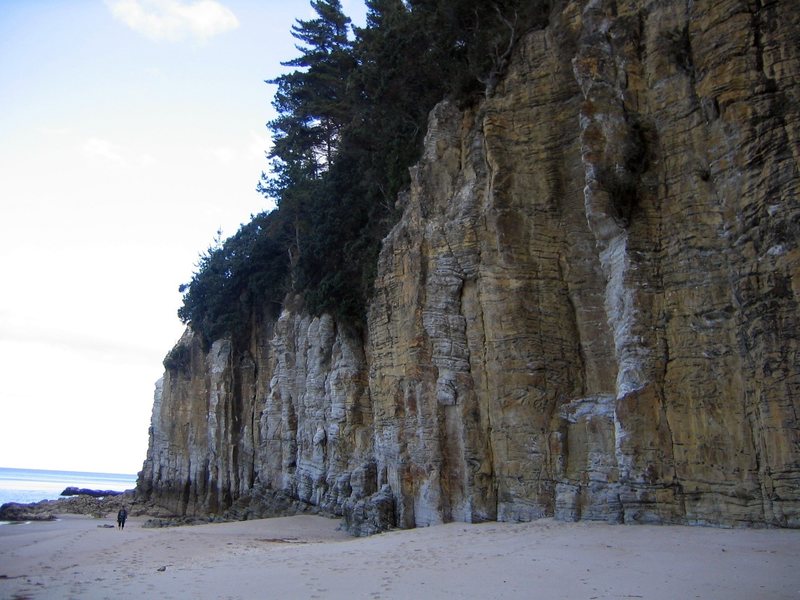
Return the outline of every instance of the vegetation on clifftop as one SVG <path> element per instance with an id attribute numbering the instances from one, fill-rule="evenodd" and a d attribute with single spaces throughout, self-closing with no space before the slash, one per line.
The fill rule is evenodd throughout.
<path id="1" fill-rule="evenodd" d="M 352 27 L 338 0 L 311 0 L 317 18 L 297 21 L 292 30 L 300 56 L 282 64 L 296 69 L 266 82 L 277 87 L 273 102 L 279 117 L 267 124 L 273 136 L 269 172 L 263 174 L 257 190 L 275 201 L 277 210 L 256 215 L 233 236 L 223 241 L 219 239 L 202 255 L 190 282 L 180 287 L 184 297 L 178 316 L 208 343 L 221 336 L 243 332 L 255 308 L 271 302 L 279 305 L 289 291 L 302 295 L 311 314 L 331 313 L 356 324 L 363 323 L 366 303 L 370 294 L 380 242 L 399 216 L 395 203 L 398 194 L 408 182 L 408 169 L 419 157 L 429 110 L 445 97 L 466 105 L 491 92 L 504 69 L 515 41 L 527 30 L 543 25 L 551 0 L 498 0 L 486 3 L 467 0 L 367 0 L 366 27 Z"/>

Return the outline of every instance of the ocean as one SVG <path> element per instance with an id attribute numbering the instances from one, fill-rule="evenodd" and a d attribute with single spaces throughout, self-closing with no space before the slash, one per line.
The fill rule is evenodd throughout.
<path id="1" fill-rule="evenodd" d="M 102 490 L 124 491 L 135 487 L 136 479 L 136 474 L 121 474 L 66 471 L 20 469 L 12 468 L 0 468 L 0 505 L 8 502 L 31 503 L 46 499 L 57 499 L 64 489 L 71 486 L 75 487 Z"/>

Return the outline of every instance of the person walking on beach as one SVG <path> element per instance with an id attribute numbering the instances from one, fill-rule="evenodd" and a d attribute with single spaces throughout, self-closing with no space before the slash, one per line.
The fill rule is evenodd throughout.
<path id="1" fill-rule="evenodd" d="M 127 520 L 127 512 L 124 506 L 118 511 L 117 520 L 119 530 L 124 529 L 126 518 Z"/>

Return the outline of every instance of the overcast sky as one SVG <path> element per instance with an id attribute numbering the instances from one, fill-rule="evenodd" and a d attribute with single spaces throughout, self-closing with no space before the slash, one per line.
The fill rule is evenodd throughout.
<path id="1" fill-rule="evenodd" d="M 146 453 L 154 384 L 164 371 L 161 362 L 184 330 L 175 313 L 180 305 L 178 285 L 190 279 L 199 254 L 210 245 L 218 228 L 228 237 L 252 215 L 270 207 L 255 190 L 270 142 L 265 123 L 274 116 L 270 103 L 274 88 L 263 81 L 282 72 L 279 63 L 297 56 L 289 30 L 295 19 L 315 14 L 304 0 L 0 0 L 0 367 L 0 467 L 13 467 L 134 473 L 140 470 Z M 363 25 L 363 1 L 342 0 L 345 12 Z"/>

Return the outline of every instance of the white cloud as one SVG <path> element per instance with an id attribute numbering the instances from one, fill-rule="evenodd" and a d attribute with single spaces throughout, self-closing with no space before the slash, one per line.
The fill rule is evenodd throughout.
<path id="1" fill-rule="evenodd" d="M 270 144 L 270 139 L 266 132 L 260 134 L 253 131 L 249 131 L 250 141 L 247 147 L 246 155 L 249 160 L 262 161 L 266 165 L 266 159 L 265 154 Z"/>
<path id="2" fill-rule="evenodd" d="M 235 140 L 230 140 L 232 144 L 205 147 L 202 151 L 205 158 L 214 160 L 220 164 L 227 165 L 244 162 L 252 163 L 254 162 L 261 163 L 266 168 L 267 159 L 265 158 L 265 154 L 270 142 L 269 138 L 266 134 L 258 134 L 252 130 L 248 132 L 249 141 L 242 138 Z"/>
<path id="3" fill-rule="evenodd" d="M 118 165 L 124 165 L 125 163 L 121 150 L 118 146 L 107 140 L 93 137 L 85 141 L 81 147 L 83 154 L 89 159 L 94 161 L 99 160 Z"/>
<path id="4" fill-rule="evenodd" d="M 158 159 L 152 154 L 148 152 L 137 153 L 133 148 L 125 148 L 111 141 L 97 137 L 92 137 L 85 140 L 80 146 L 80 151 L 91 165 L 109 165 L 126 168 L 148 168 L 158 163 Z"/>
<path id="5" fill-rule="evenodd" d="M 151 348 L 123 339 L 106 338 L 76 330 L 67 330 L 48 324 L 34 323 L 19 314 L 13 319 L 5 312 L 0 314 L 0 346 L 7 344 L 11 347 L 23 348 L 19 344 L 29 344 L 41 347 L 59 348 L 74 355 L 80 354 L 92 359 L 108 361 L 118 360 L 122 364 L 150 364 L 155 356 L 164 350 Z"/>
<path id="6" fill-rule="evenodd" d="M 142 167 L 149 167 L 157 163 L 157 160 L 152 154 L 146 153 L 139 156 L 138 161 L 138 165 Z"/>
<path id="7" fill-rule="evenodd" d="M 67 135 L 73 132 L 69 127 L 48 127 L 40 127 L 39 130 L 42 135 L 59 137 Z"/>
<path id="8" fill-rule="evenodd" d="M 218 147 L 209 149 L 209 154 L 218 160 L 221 164 L 230 164 L 234 162 L 237 158 L 235 150 L 229 147 L 223 146 Z"/>
<path id="9" fill-rule="evenodd" d="M 190 37 L 203 41 L 213 36 L 227 32 L 239 26 L 239 21 L 231 10 L 214 0 L 107 0 L 107 5 L 114 16 L 135 31 L 155 40 L 177 41 Z"/>

